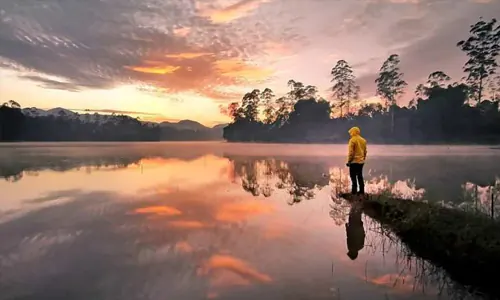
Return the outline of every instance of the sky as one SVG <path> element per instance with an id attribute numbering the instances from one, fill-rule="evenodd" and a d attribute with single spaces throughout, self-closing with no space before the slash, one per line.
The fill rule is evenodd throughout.
<path id="1" fill-rule="evenodd" d="M 329 98 L 330 71 L 338 60 L 343 59 L 353 66 L 364 99 L 373 100 L 375 95 L 374 81 L 383 62 L 391 53 L 399 54 L 404 77 L 409 85 L 406 95 L 400 101 L 401 105 L 407 104 L 417 84 L 424 82 L 431 71 L 442 70 L 456 80 L 463 78 L 462 67 L 467 58 L 456 46 L 457 42 L 468 37 L 468 28 L 482 17 L 486 19 L 500 16 L 500 0 L 0 0 L 0 102 L 15 100 L 25 107 L 53 108 L 58 107 L 107 113 L 115 112 L 138 116 L 143 120 L 158 121 L 194 120 L 209 126 L 229 121 L 227 117 L 220 113 L 220 107 L 239 100 L 244 93 L 256 88 L 270 87 L 279 95 L 287 91 L 286 83 L 290 79 L 317 86 L 322 97 Z"/>

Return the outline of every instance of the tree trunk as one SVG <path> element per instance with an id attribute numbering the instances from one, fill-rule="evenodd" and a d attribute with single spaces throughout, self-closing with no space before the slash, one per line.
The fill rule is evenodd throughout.
<path id="1" fill-rule="evenodd" d="M 478 96 L 478 101 L 476 105 L 476 106 L 480 104 L 482 99 L 482 95 L 483 83 L 483 79 L 481 75 L 480 75 L 481 77 L 480 78 Z"/>
<path id="2" fill-rule="evenodd" d="M 491 218 L 493 221 L 495 217 L 495 213 L 494 209 L 495 207 L 494 203 L 495 197 L 494 198 L 495 194 L 495 189 L 494 189 L 490 186 L 491 203 Z"/>
<path id="3" fill-rule="evenodd" d="M 394 134 L 394 109 L 391 109 L 391 133 Z"/>

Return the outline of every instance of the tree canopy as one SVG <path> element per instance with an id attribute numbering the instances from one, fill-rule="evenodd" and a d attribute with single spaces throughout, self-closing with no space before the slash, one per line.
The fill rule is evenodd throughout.
<path id="1" fill-rule="evenodd" d="M 392 54 L 383 62 L 376 80 L 375 95 L 380 97 L 382 103 L 370 103 L 354 106 L 353 101 L 358 102 L 360 90 L 353 70 L 347 61 L 340 59 L 331 70 L 332 94 L 329 101 L 320 96 L 317 87 L 293 80 L 288 81 L 289 92 L 277 99 L 271 89 L 267 88 L 265 97 L 257 90 L 245 95 L 241 101 L 230 104 L 229 111 L 233 121 L 224 130 L 224 138 L 229 141 L 289 142 L 317 143 L 345 141 L 348 129 L 352 126 L 360 126 L 364 136 L 377 143 L 500 143 L 500 115 L 499 111 L 500 77 L 495 77 L 498 66 L 496 60 L 500 50 L 500 27 L 494 18 L 488 22 L 481 20 L 471 27 L 469 39 L 458 42 L 457 46 L 470 57 L 464 66 L 464 72 L 468 75 L 462 80 L 451 82 L 452 78 L 442 71 L 437 70 L 429 74 L 426 82 L 418 85 L 415 90 L 415 96 L 408 106 L 398 106 L 398 98 L 405 93 L 408 86 L 400 67 L 401 59 L 397 54 Z M 340 111 L 340 116 L 335 117 L 331 114 L 335 110 Z M 258 101 L 265 99 L 263 103 Z"/>

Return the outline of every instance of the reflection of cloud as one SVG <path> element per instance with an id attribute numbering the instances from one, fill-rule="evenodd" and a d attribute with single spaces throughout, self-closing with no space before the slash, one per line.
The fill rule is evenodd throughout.
<path id="1" fill-rule="evenodd" d="M 247 280 L 254 281 L 261 283 L 269 283 L 273 281 L 270 276 L 266 274 L 262 273 L 258 271 L 246 262 L 240 259 L 227 255 L 214 255 L 205 263 L 200 271 L 201 274 L 207 274 L 219 270 L 226 270 L 237 274 L 243 278 Z"/>
<path id="2" fill-rule="evenodd" d="M 244 202 L 223 204 L 218 210 L 215 217 L 218 221 L 229 222 L 239 222 L 253 216 L 265 213 L 269 213 L 273 211 L 273 206 L 262 202 L 253 201 L 251 202 Z"/>
<path id="3" fill-rule="evenodd" d="M 49 192 L 44 196 L 42 196 L 25 202 L 32 203 L 41 203 L 64 200 L 69 198 L 74 197 L 82 193 L 82 191 L 78 189 L 72 189 L 68 190 L 65 190 Z"/>
<path id="4" fill-rule="evenodd" d="M 168 222 L 169 225 L 177 228 L 188 229 L 200 229 L 210 227 L 210 225 L 202 223 L 203 222 L 198 221 L 180 220 L 175 220 L 177 221 L 172 221 Z"/>
<path id="5" fill-rule="evenodd" d="M 381 276 L 373 278 L 368 278 L 368 282 L 369 282 L 378 286 L 390 287 L 392 291 L 397 292 L 407 292 L 413 290 L 414 286 L 414 279 L 410 274 L 405 275 L 399 274 L 386 274 Z"/>
<path id="6" fill-rule="evenodd" d="M 274 222 L 270 223 L 268 223 L 264 230 L 263 235 L 265 238 L 270 239 L 275 239 L 279 238 L 286 237 L 288 232 L 289 232 L 290 228 L 294 228 L 292 224 L 286 224 Z"/>
<path id="7" fill-rule="evenodd" d="M 188 242 L 182 241 L 181 242 L 177 242 L 175 246 L 176 251 L 182 252 L 185 253 L 189 253 L 193 252 L 193 248 Z"/>

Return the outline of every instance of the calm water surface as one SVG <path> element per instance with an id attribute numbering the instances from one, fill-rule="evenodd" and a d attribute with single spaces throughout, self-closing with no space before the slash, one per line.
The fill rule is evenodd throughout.
<path id="1" fill-rule="evenodd" d="M 437 268 L 411 254 L 395 237 L 335 196 L 348 188 L 349 182 L 345 166 L 345 145 L 267 145 L 208 143 L 89 143 L 28 144 L 0 145 L 0 271 L 0 299 L 344 299 L 481 299 L 468 293 Z M 391 193 L 408 199 L 442 202 L 448 205 L 469 206 L 495 214 L 500 208 L 490 198 L 497 198 L 500 150 L 487 147 L 439 146 L 371 146 L 365 170 L 368 192 Z M 360 249 L 354 261 L 348 255 L 348 240 L 351 255 Z"/>

